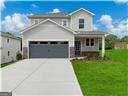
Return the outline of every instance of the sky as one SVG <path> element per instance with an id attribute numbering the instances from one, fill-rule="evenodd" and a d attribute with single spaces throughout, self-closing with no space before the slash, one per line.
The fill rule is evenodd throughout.
<path id="1" fill-rule="evenodd" d="M 99 30 L 104 32 L 108 32 L 111 34 L 117 35 L 119 37 L 123 37 L 126 35 L 128 35 L 128 0 L 107 1 L 8 1 L 2 0 L 0 1 L 1 15 L 1 31 L 11 32 L 14 34 L 20 34 L 19 31 L 26 27 L 30 25 L 27 15 L 35 15 L 47 13 L 51 13 L 51 12 L 55 13 L 60 12 L 69 13 L 74 11 L 80 8 L 84 8 L 89 11 L 95 14 L 95 15 L 93 18 L 93 26 L 94 30 Z"/>

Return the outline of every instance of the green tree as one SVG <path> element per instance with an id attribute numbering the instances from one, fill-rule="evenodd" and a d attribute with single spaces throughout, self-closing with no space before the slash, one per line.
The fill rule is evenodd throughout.
<path id="1" fill-rule="evenodd" d="M 114 45 L 115 43 L 120 41 L 120 40 L 117 36 L 110 34 L 111 35 L 107 35 L 105 39 L 105 48 L 108 49 L 114 49 Z"/>
<path id="2" fill-rule="evenodd" d="M 128 44 L 128 36 L 123 36 L 125 37 L 121 38 L 121 42 L 127 42 Z"/>

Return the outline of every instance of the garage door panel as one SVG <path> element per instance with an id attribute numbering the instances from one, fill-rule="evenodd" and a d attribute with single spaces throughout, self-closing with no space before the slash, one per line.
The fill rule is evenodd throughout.
<path id="1" fill-rule="evenodd" d="M 68 53 L 69 55 L 68 50 L 68 43 L 66 44 L 62 44 L 59 42 L 56 44 L 50 44 L 50 42 L 47 44 L 39 44 L 41 43 L 35 44 L 30 44 L 29 47 L 29 57 L 32 58 L 68 58 Z"/>

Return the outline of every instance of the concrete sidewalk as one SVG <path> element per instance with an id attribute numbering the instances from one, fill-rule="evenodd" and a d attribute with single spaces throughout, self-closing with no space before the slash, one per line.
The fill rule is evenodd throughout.
<path id="1" fill-rule="evenodd" d="M 14 64 L 9 66 L 8 68 L 2 69 L 2 87 L 3 91 L 12 91 L 13 95 L 16 96 L 55 96 L 82 96 L 82 92 L 81 91 L 78 83 L 73 71 L 72 65 L 71 65 L 69 60 L 67 59 L 32 59 L 28 60 L 24 60 L 16 63 L 18 63 L 19 64 Z"/>

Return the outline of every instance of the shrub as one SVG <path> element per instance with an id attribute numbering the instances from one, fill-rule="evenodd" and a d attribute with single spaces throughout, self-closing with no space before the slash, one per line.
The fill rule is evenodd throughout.
<path id="1" fill-rule="evenodd" d="M 17 61 L 18 60 L 22 60 L 22 54 L 20 53 L 19 52 L 16 56 Z"/>

